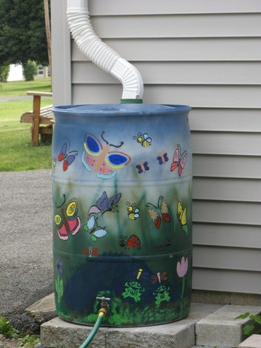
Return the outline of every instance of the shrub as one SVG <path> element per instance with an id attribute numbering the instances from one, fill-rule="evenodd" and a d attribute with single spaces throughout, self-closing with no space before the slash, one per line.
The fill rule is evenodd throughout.
<path id="1" fill-rule="evenodd" d="M 10 66 L 9 65 L 5 66 L 7 65 L 3 65 L 1 66 L 0 67 L 0 81 L 3 82 L 7 82 L 8 77 L 10 69 Z"/>
<path id="2" fill-rule="evenodd" d="M 37 66 L 35 62 L 28 60 L 27 62 L 23 64 L 23 74 L 26 81 L 33 81 L 34 79 L 34 77 L 37 73 Z"/>
<path id="3" fill-rule="evenodd" d="M 249 312 L 245 312 L 247 313 L 242 314 L 235 318 L 236 319 L 244 319 L 248 318 L 249 320 L 249 321 L 243 328 L 243 333 L 245 337 L 248 337 L 252 335 L 253 334 L 261 334 L 261 314 L 253 315 L 252 316 Z"/>

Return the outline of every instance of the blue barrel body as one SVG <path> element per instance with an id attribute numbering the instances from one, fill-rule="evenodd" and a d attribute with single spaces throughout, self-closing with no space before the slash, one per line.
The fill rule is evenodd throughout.
<path id="1" fill-rule="evenodd" d="M 100 303 L 95 298 L 103 296 L 111 298 L 110 309 L 103 323 L 106 326 L 140 326 L 162 324 L 178 320 L 187 316 L 190 306 L 192 274 L 192 160 L 190 132 L 188 122 L 188 114 L 191 107 L 178 105 L 108 104 L 100 105 L 59 106 L 54 108 L 55 121 L 52 152 L 53 160 L 53 221 L 54 277 L 56 308 L 59 316 L 68 321 L 92 326 L 96 319 Z"/>

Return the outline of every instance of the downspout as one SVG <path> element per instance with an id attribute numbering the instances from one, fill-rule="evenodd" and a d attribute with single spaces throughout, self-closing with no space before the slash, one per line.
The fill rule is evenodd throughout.
<path id="1" fill-rule="evenodd" d="M 124 59 L 116 52 L 102 41 L 94 32 L 91 24 L 88 9 L 88 0 L 67 0 L 67 19 L 72 36 L 81 52 L 89 58 L 92 62 L 105 71 L 117 78 L 123 84 L 123 90 L 121 102 L 124 103 L 142 103 L 143 91 L 143 80 L 138 70 L 134 66 Z"/>

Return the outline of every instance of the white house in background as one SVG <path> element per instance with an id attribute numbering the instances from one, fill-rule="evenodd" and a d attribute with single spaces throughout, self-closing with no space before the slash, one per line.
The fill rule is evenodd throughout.
<path id="1" fill-rule="evenodd" d="M 10 67 L 10 69 L 7 81 L 9 82 L 14 81 L 20 81 L 24 80 L 22 64 L 11 64 Z M 49 76 L 49 68 L 41 65 L 40 64 L 37 68 L 37 73 L 36 77 L 43 77 L 45 78 Z"/>
<path id="2" fill-rule="evenodd" d="M 22 65 L 20 64 L 16 64 L 18 65 L 11 64 L 10 67 L 10 69 L 7 82 L 14 81 L 20 81 L 24 80 Z"/>
<path id="3" fill-rule="evenodd" d="M 40 65 L 37 67 L 38 71 L 37 77 L 42 77 L 47 78 L 49 75 L 49 67 Z"/>
<path id="4" fill-rule="evenodd" d="M 145 84 L 144 103 L 171 103 L 191 105 L 190 124 L 192 135 L 193 167 L 193 288 L 196 294 L 207 295 L 208 299 L 220 301 L 223 294 L 223 302 L 230 303 L 255 297 L 260 304 L 261 284 L 261 100 L 260 96 L 261 74 L 261 0 L 218 1 L 200 0 L 157 0 L 89 0 L 89 9 L 94 29 L 98 36 L 139 69 Z M 52 0 L 53 104 L 111 103 L 120 101 L 122 87 L 116 80 L 92 64 L 77 48 L 70 36 L 66 19 L 66 1 Z"/>

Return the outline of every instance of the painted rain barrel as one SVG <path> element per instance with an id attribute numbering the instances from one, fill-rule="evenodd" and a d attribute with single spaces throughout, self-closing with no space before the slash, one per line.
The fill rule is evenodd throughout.
<path id="1" fill-rule="evenodd" d="M 192 277 L 192 159 L 188 118 L 190 107 L 179 105 L 118 104 L 59 106 L 54 108 L 55 123 L 53 141 L 53 219 L 54 281 L 57 316 L 70 322 L 91 325 L 95 322 L 100 305 L 96 297 L 108 296 L 111 300 L 109 312 L 103 322 L 104 326 L 141 326 L 161 324 L 178 320 L 186 317 L 190 309 Z"/>

